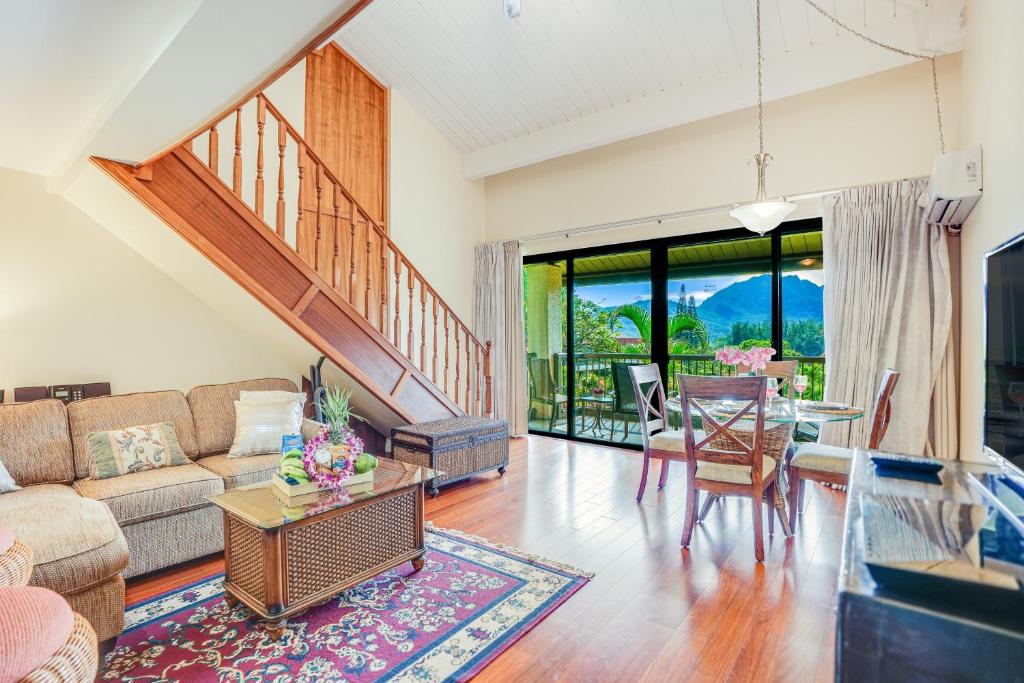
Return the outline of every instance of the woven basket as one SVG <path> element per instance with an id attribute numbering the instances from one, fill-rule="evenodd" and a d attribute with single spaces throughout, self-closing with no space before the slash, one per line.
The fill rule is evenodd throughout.
<path id="1" fill-rule="evenodd" d="M 97 635 L 87 620 L 79 614 L 75 613 L 73 627 L 69 640 L 45 662 L 22 679 L 22 683 L 84 683 L 95 680 L 98 667 Z"/>
<path id="2" fill-rule="evenodd" d="M 31 548 L 16 539 L 12 546 L 0 556 L 0 587 L 14 587 L 27 585 L 33 569 L 33 556 Z"/>

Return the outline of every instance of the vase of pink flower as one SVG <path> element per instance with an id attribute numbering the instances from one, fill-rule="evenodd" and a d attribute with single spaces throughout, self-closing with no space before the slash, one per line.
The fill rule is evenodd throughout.
<path id="1" fill-rule="evenodd" d="M 756 375 L 764 371 L 768 362 L 776 352 L 774 348 L 768 347 L 753 347 L 745 350 L 738 347 L 724 347 L 715 352 L 715 359 L 734 368 L 734 374 L 738 374 L 739 367 L 743 366 L 749 369 L 747 374 Z"/>

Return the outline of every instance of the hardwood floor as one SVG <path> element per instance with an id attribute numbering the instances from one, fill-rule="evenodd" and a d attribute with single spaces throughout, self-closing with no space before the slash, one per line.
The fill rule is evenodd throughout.
<path id="1" fill-rule="evenodd" d="M 754 562 L 749 503 L 736 497 L 715 505 L 704 524 L 696 528 L 689 551 L 679 547 L 684 515 L 684 466 L 673 464 L 665 491 L 658 493 L 654 474 L 641 506 L 634 499 L 642 462 L 638 452 L 537 437 L 512 440 L 510 465 L 504 478 L 488 475 L 448 487 L 427 505 L 427 518 L 437 526 L 459 529 L 597 573 L 592 581 L 483 671 L 476 681 L 824 681 L 833 679 L 836 582 L 840 554 L 844 493 L 809 485 L 807 507 L 794 539 L 786 540 L 779 530 L 765 541 L 765 563 Z M 223 569 L 222 560 L 210 558 L 129 582 L 127 600 L 131 603 Z"/>

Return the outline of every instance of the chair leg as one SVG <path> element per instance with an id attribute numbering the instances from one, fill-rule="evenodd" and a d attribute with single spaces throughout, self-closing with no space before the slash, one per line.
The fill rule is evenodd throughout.
<path id="1" fill-rule="evenodd" d="M 775 516 L 774 512 L 775 508 L 774 505 L 775 485 L 773 482 L 766 491 L 768 508 L 767 525 L 768 535 L 772 537 L 774 536 L 774 522 Z"/>
<path id="2" fill-rule="evenodd" d="M 661 468 L 658 485 L 658 489 L 661 490 L 665 487 L 670 464 L 670 460 L 664 457 L 662 460 Z"/>
<path id="3" fill-rule="evenodd" d="M 692 477 L 688 477 L 686 507 L 686 514 L 683 533 L 681 539 L 681 546 L 685 548 L 689 547 L 697 516 L 697 503 L 698 491 L 696 488 Z"/>
<path id="4" fill-rule="evenodd" d="M 703 522 L 705 519 L 713 504 L 716 499 L 715 495 L 708 493 L 700 509 L 698 517 L 698 522 Z"/>
<path id="5" fill-rule="evenodd" d="M 789 493 L 789 525 L 793 531 L 796 527 L 798 510 L 801 504 L 801 490 L 803 483 L 798 469 L 791 467 L 788 473 L 788 480 L 790 488 Z"/>
<path id="6" fill-rule="evenodd" d="M 640 483 L 636 498 L 637 503 L 641 502 L 643 496 L 645 491 L 650 462 L 649 452 L 645 450 L 644 453 L 644 459 Z"/>
<path id="7" fill-rule="evenodd" d="M 553 404 L 551 407 L 551 416 L 549 422 L 549 431 L 553 433 L 556 420 L 557 420 L 558 408 L 557 404 Z"/>
<path id="8" fill-rule="evenodd" d="M 754 547 L 755 559 L 758 561 L 764 561 L 764 547 L 762 517 L 762 505 L 759 495 L 756 491 L 751 504 L 754 539 Z"/>

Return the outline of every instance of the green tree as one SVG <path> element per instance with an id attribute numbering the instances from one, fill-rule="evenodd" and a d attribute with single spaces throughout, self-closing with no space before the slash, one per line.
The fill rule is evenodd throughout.
<path id="1" fill-rule="evenodd" d="M 797 351 L 796 355 L 807 356 L 819 356 L 824 354 L 824 342 L 823 325 L 811 319 L 786 321 L 784 332 L 784 337 Z"/>
<path id="2" fill-rule="evenodd" d="M 582 353 L 614 353 L 624 350 L 616 335 L 621 331 L 621 324 L 613 313 L 603 309 L 596 303 L 574 295 L 574 333 L 575 351 Z M 563 319 L 562 324 L 563 340 L 565 337 L 567 320 Z"/>
<path id="3" fill-rule="evenodd" d="M 706 351 L 708 346 L 708 339 L 706 327 L 697 317 L 684 313 L 677 313 L 670 316 L 668 322 L 668 335 L 670 343 L 670 352 L 675 354 L 690 353 L 700 353 Z M 633 353 L 651 353 L 651 313 L 644 307 L 634 304 L 620 306 L 615 312 L 616 318 L 624 318 L 632 322 L 638 330 L 641 341 L 639 345 L 628 345 Z"/>

